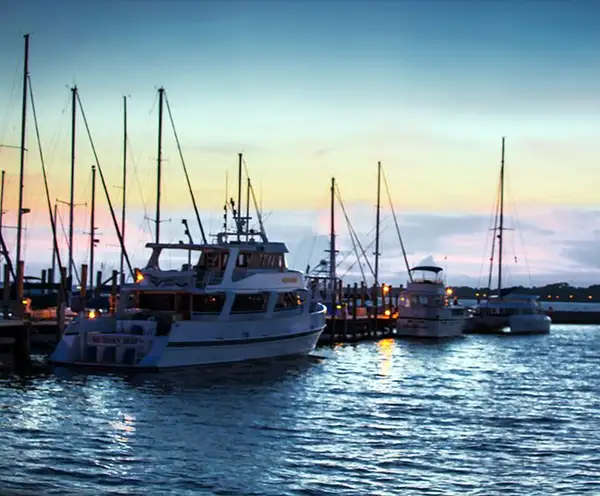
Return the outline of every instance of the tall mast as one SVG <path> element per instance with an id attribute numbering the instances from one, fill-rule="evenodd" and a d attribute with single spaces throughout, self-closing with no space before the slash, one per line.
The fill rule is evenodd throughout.
<path id="1" fill-rule="evenodd" d="M 68 255 L 69 259 L 68 266 L 68 276 L 72 278 L 73 260 L 73 243 L 74 221 L 74 192 L 75 170 L 75 153 L 76 131 L 76 116 L 77 94 L 77 86 L 75 86 L 71 89 L 72 93 L 72 117 L 71 148 L 71 174 L 70 191 L 69 214 L 69 251 Z"/>
<path id="2" fill-rule="evenodd" d="M 3 224 L 3 216 L 4 212 L 3 208 L 4 202 L 4 197 L 5 175 L 5 170 L 2 170 L 1 173 L 0 197 L 0 235 L 2 230 Z"/>
<path id="3" fill-rule="evenodd" d="M 121 233 L 123 240 L 123 244 L 125 244 L 126 211 L 126 188 L 127 166 L 127 97 L 123 96 L 123 115 L 124 119 L 123 136 L 123 167 L 122 190 L 122 210 L 121 229 Z M 122 248 L 120 258 L 120 282 L 122 286 L 125 280 L 124 267 L 124 251 Z M 92 269 L 89 274 L 93 274 Z"/>
<path id="4" fill-rule="evenodd" d="M 95 236 L 95 196 L 96 174 L 96 169 L 95 165 L 92 165 L 92 175 L 91 198 L 91 207 L 90 230 L 90 268 L 89 272 L 90 282 L 90 291 L 94 290 L 93 289 L 94 279 L 94 260 Z M 82 286 L 86 284 L 86 281 L 81 281 Z"/>
<path id="5" fill-rule="evenodd" d="M 53 247 L 51 264 L 53 277 L 54 277 L 55 273 L 56 264 L 57 252 L 57 244 L 53 243 Z M 56 204 L 55 202 L 54 207 L 53 217 L 55 226 L 58 221 L 57 218 L 57 202 Z M 53 283 L 54 283 L 54 280 L 48 282 Z"/>
<path id="6" fill-rule="evenodd" d="M 239 152 L 238 157 L 238 191 L 237 214 L 237 223 L 238 241 L 240 241 L 241 221 L 241 212 L 242 204 L 241 206 L 242 183 L 242 170 L 243 154 Z"/>
<path id="7" fill-rule="evenodd" d="M 377 174 L 377 195 L 376 218 L 376 224 L 375 247 L 375 254 L 374 274 L 375 284 L 377 287 L 379 280 L 379 249 L 380 227 L 380 208 L 381 176 L 381 162 L 378 162 Z"/>
<path id="8" fill-rule="evenodd" d="M 330 251 L 329 269 L 330 289 L 332 298 L 334 298 L 336 287 L 336 258 L 335 225 L 335 178 L 332 177 L 331 182 L 330 216 L 330 244 L 329 253 Z"/>
<path id="9" fill-rule="evenodd" d="M 251 182 L 250 177 L 247 177 L 246 203 L 245 229 L 246 231 L 246 242 L 248 242 L 249 238 L 249 230 L 250 208 L 250 200 Z"/>
<path id="10" fill-rule="evenodd" d="M 160 206 L 161 184 L 161 173 L 162 151 L 162 121 L 164 92 L 164 88 L 160 87 L 159 92 L 158 133 L 158 143 L 157 166 L 157 181 L 156 204 L 156 235 L 155 233 L 156 243 L 159 243 L 160 235 Z"/>
<path id="11" fill-rule="evenodd" d="M 25 156 L 26 129 L 27 109 L 27 101 L 28 79 L 29 74 L 28 70 L 29 54 L 29 34 L 24 35 L 25 40 L 24 57 L 23 80 L 22 107 L 21 137 L 20 156 L 19 192 L 18 201 L 17 241 L 16 252 L 17 271 L 21 260 L 22 227 L 23 205 L 24 176 Z"/>
<path id="12" fill-rule="evenodd" d="M 504 209 L 504 177 L 505 155 L 505 136 L 502 139 L 501 163 L 500 184 L 500 205 L 499 228 L 498 241 L 499 239 L 499 253 L 498 276 L 498 296 L 501 296 L 502 282 L 502 271 L 503 251 Z"/>

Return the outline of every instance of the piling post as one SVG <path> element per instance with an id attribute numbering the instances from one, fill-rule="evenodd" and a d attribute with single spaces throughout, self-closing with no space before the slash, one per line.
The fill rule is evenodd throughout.
<path id="1" fill-rule="evenodd" d="M 355 282 L 352 289 L 352 326 L 352 333 L 355 340 L 357 339 L 357 298 L 358 286 Z"/>
<path id="2" fill-rule="evenodd" d="M 59 286 L 59 290 L 57 296 L 57 328 L 56 332 L 57 336 L 57 342 L 59 342 L 62 337 L 65 325 L 65 284 L 67 277 L 66 267 L 61 267 L 60 272 Z"/>
<path id="3" fill-rule="evenodd" d="M 378 284 L 373 284 L 372 291 L 372 298 L 371 298 L 373 305 L 373 316 L 374 320 L 373 324 L 375 337 L 377 337 L 378 326 L 379 304 L 378 306 L 379 300 L 379 289 Z"/>
<path id="4" fill-rule="evenodd" d="M 16 295 L 17 303 L 16 307 L 17 311 L 17 316 L 20 320 L 24 318 L 24 306 L 23 302 L 24 298 L 24 262 L 20 260 L 17 264 L 17 287 L 16 289 L 17 293 Z"/>
<path id="5" fill-rule="evenodd" d="M 10 302 L 10 294 L 11 290 L 10 283 L 10 269 L 8 264 L 4 264 L 3 283 L 3 317 L 5 320 L 9 320 Z"/>
<path id="6" fill-rule="evenodd" d="M 94 296 L 96 299 L 100 298 L 102 286 L 102 271 L 97 271 L 96 276 L 96 284 L 94 290 Z"/>
<path id="7" fill-rule="evenodd" d="M 53 285 L 54 283 L 54 270 L 53 268 L 49 268 L 47 271 L 47 281 L 49 285 Z M 51 286 L 50 290 L 51 292 L 53 288 Z"/>
<path id="8" fill-rule="evenodd" d="M 45 295 L 47 291 L 46 284 L 46 279 L 47 273 L 46 269 L 43 269 L 41 272 L 41 294 Z"/>
<path id="9" fill-rule="evenodd" d="M 82 264 L 81 267 L 81 281 L 82 281 L 81 285 L 80 296 L 82 300 L 82 301 L 86 299 L 87 295 L 88 265 L 86 264 Z"/>
<path id="10" fill-rule="evenodd" d="M 111 314 L 115 314 L 116 310 L 116 305 L 118 289 L 118 276 L 119 272 L 116 270 L 112 270 L 111 287 L 111 291 L 109 305 L 109 310 Z"/>

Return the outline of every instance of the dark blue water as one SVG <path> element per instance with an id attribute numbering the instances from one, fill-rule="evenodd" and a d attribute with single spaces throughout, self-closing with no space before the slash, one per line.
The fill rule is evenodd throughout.
<path id="1" fill-rule="evenodd" d="M 550 336 L 469 336 L 442 344 L 390 340 L 320 349 L 321 359 L 291 360 L 271 364 L 129 376 L 81 374 L 62 370 L 25 377 L 4 377 L 0 385 L 0 494 L 225 494 L 240 495 L 327 494 L 404 495 L 472 494 L 569 495 L 600 494 L 600 327 L 555 327 Z"/>

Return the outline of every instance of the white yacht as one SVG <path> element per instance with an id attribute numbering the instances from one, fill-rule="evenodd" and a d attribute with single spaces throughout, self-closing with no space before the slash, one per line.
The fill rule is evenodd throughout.
<path id="1" fill-rule="evenodd" d="M 406 290 L 401 294 L 397 320 L 397 336 L 432 338 L 454 337 L 462 335 L 463 329 L 468 318 L 466 307 L 457 304 L 450 304 L 448 296 L 445 289 L 443 279 L 439 276 L 443 269 L 435 266 L 418 266 L 409 270 L 411 274 L 418 271 L 424 274 L 421 278 L 413 277 L 408 281 Z"/>
<path id="2" fill-rule="evenodd" d="M 136 273 L 136 281 L 121 288 L 115 312 L 111 315 L 98 315 L 92 311 L 80 315 L 68 325 L 62 338 L 49 358 L 50 363 L 61 364 L 158 369 L 242 361 L 290 355 L 308 354 L 313 351 L 325 326 L 325 307 L 313 299 L 306 286 L 303 272 L 287 269 L 285 258 L 287 247 L 284 243 L 261 241 L 227 241 L 227 234 L 220 234 L 215 244 L 172 244 L 152 243 L 145 245 L 153 251 L 146 267 Z M 178 270 L 161 270 L 159 262 L 161 255 L 187 262 Z"/>
<path id="3" fill-rule="evenodd" d="M 550 332 L 551 320 L 541 306 L 537 295 L 510 293 L 499 297 L 492 297 L 479 302 L 473 310 L 473 316 L 468 326 L 467 332 L 502 332 L 514 334 L 544 334 Z"/>

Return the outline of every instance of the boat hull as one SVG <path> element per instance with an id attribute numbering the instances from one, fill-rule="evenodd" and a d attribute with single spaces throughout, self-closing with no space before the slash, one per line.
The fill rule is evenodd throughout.
<path id="1" fill-rule="evenodd" d="M 122 331 L 115 332 L 114 318 L 102 325 L 95 322 L 88 327 L 81 325 L 78 332 L 65 334 L 50 357 L 49 362 L 56 365 L 92 366 L 102 368 L 112 367 L 119 368 L 160 369 L 220 364 L 310 354 L 315 348 L 319 338 L 325 327 L 325 310 L 310 314 L 300 314 L 295 317 L 247 322 L 194 322 L 170 331 L 169 335 L 159 336 L 142 333 L 135 335 Z M 145 323 L 146 329 L 150 329 L 153 323 Z M 135 326 L 141 326 L 140 322 L 135 322 Z"/>
<path id="2" fill-rule="evenodd" d="M 536 314 L 532 315 L 514 315 L 509 318 L 509 334 L 546 334 L 550 333 L 551 323 L 551 319 L 549 316 L 541 314 Z"/>
<path id="3" fill-rule="evenodd" d="M 462 335 L 466 319 L 462 318 L 458 319 L 429 319 L 414 317 L 398 317 L 397 322 L 397 336 L 427 338 L 442 338 L 457 337 Z"/>

